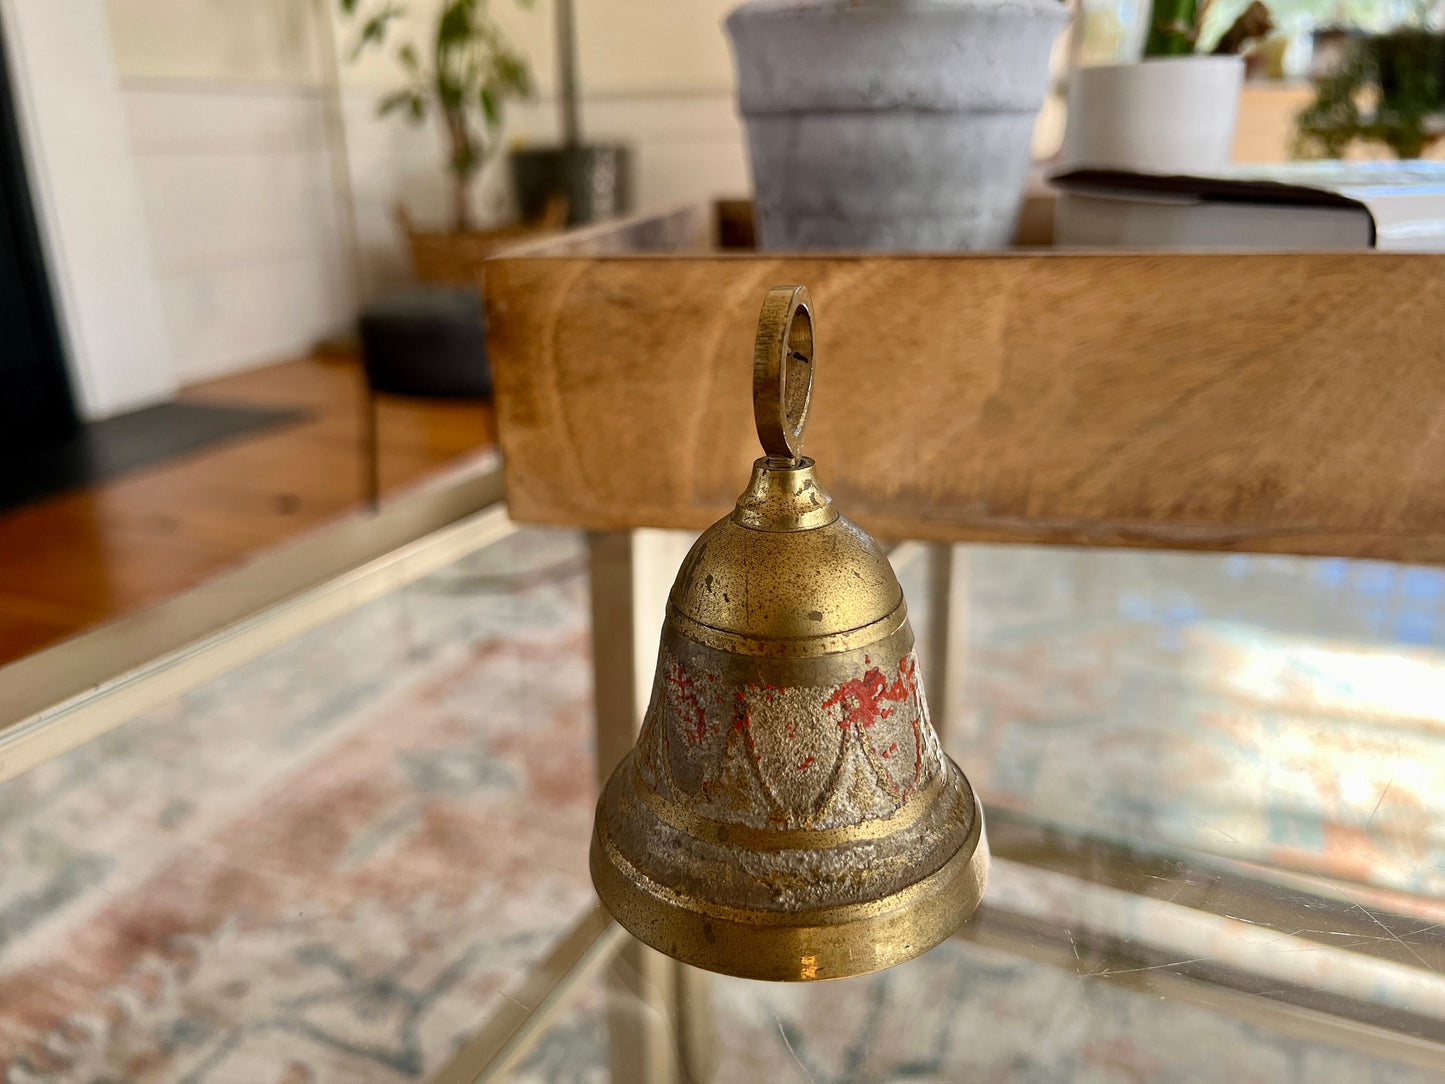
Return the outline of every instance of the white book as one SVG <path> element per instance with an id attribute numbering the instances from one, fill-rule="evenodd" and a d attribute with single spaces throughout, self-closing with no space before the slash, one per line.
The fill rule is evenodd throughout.
<path id="1" fill-rule="evenodd" d="M 1239 166 L 1214 176 L 1167 176 L 1116 170 L 1080 169 L 1050 178 L 1059 192 L 1055 218 L 1055 243 L 1061 246 L 1295 251 L 1373 248 L 1396 251 L 1445 252 L 1445 161 L 1379 162 L 1312 161 L 1258 166 Z"/>

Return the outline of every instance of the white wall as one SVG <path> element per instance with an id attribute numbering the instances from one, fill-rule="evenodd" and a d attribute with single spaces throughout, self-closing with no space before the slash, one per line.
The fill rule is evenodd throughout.
<path id="1" fill-rule="evenodd" d="M 84 417 L 101 417 L 168 398 L 177 384 L 152 273 L 149 239 L 141 211 L 141 197 L 126 140 L 116 72 L 108 42 L 103 0 L 4 0 L 0 2 L 25 139 L 28 169 L 78 405 Z"/>
<path id="2" fill-rule="evenodd" d="M 119 70 L 127 138 L 139 181 L 168 342 L 183 384 L 308 352 L 316 341 L 347 327 L 357 305 L 330 171 L 322 82 L 323 0 L 107 0 L 112 46 Z"/>
<path id="3" fill-rule="evenodd" d="M 355 64 L 345 62 L 357 27 L 340 20 L 335 0 L 106 0 L 129 143 L 139 181 L 168 344 L 183 383 L 305 352 L 315 341 L 347 327 L 356 307 L 356 276 L 334 187 L 324 122 L 326 19 L 331 17 L 340 46 L 342 101 L 361 252 L 361 293 L 371 297 L 408 279 L 410 262 L 395 211 L 401 202 L 418 223 L 441 226 L 446 220 L 448 191 L 440 133 L 375 115 L 376 100 L 400 81 L 391 56 L 372 54 Z M 634 205 L 641 211 L 748 189 L 740 127 L 733 113 L 730 60 L 720 21 L 732 0 L 578 0 L 578 36 L 584 131 L 590 139 L 627 141 L 634 152 Z M 544 0 L 528 11 L 505 0 L 493 0 L 494 10 L 532 66 L 540 97 L 511 109 L 506 144 L 550 142 L 557 132 L 551 5 Z M 504 155 L 499 155 L 477 186 L 478 221 L 500 222 L 510 211 Z M 415 0 L 400 31 L 429 32 L 438 0 Z"/>
<path id="4" fill-rule="evenodd" d="M 124 75 L 272 85 L 316 84 L 322 75 L 319 48 L 321 26 L 316 16 L 335 0 L 106 0 L 116 64 Z"/>
<path id="5" fill-rule="evenodd" d="M 139 178 L 168 339 L 182 383 L 306 353 L 317 340 L 348 326 L 356 305 L 329 170 L 321 91 L 312 87 L 133 77 L 123 82 L 126 126 Z"/>

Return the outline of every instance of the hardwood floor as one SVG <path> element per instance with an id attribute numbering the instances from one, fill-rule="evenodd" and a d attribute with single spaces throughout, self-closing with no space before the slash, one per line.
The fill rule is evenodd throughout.
<path id="1" fill-rule="evenodd" d="M 308 358 L 269 366 L 186 388 L 183 399 L 249 405 L 299 406 L 311 412 L 305 421 L 255 434 L 0 515 L 0 664 L 196 585 L 254 553 L 312 529 L 360 506 L 362 497 L 361 376 L 354 358 Z M 478 402 L 386 398 L 381 398 L 379 418 L 382 493 L 410 485 L 454 458 L 496 440 L 491 407 Z"/>

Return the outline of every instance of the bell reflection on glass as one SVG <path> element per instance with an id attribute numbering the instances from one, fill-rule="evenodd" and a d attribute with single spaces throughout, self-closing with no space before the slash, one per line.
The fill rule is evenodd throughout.
<path id="1" fill-rule="evenodd" d="M 641 941 L 690 965 L 742 977 L 773 980 L 825 979 L 865 973 L 906 961 L 946 939 L 975 910 L 983 890 L 988 864 L 981 809 L 962 772 L 943 752 L 929 718 L 902 591 L 885 554 L 871 536 L 838 513 L 801 448 L 814 368 L 813 311 L 804 287 L 778 287 L 769 292 L 760 317 L 754 357 L 754 412 L 764 452 L 733 512 L 703 533 L 682 564 L 668 602 L 653 692 L 636 747 L 611 775 L 599 803 L 591 850 L 592 880 L 613 917 Z"/>

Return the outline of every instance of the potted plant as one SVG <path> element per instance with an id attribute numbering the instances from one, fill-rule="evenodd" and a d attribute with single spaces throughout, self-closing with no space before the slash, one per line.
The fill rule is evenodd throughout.
<path id="1" fill-rule="evenodd" d="M 1315 100 L 1296 117 L 1295 156 L 1305 158 L 1342 157 L 1351 143 L 1358 140 L 1382 143 L 1401 159 L 1418 158 L 1445 133 L 1445 35 L 1425 29 L 1404 27 L 1385 34 L 1353 37 L 1347 41 L 1334 68 L 1317 82 Z M 1373 102 L 1373 111 L 1367 112 L 1361 105 L 1362 98 Z"/>
<path id="2" fill-rule="evenodd" d="M 1027 179 L 1033 123 L 1048 89 L 1048 58 L 1053 41 L 1068 19 L 1060 0 L 754 0 L 734 10 L 726 20 L 736 61 L 740 110 L 746 123 L 755 194 L 759 245 L 766 248 L 942 249 L 1001 247 L 1011 243 Z"/>
<path id="3" fill-rule="evenodd" d="M 1244 72 L 1243 50 L 1274 30 L 1268 9 L 1258 0 L 1251 3 L 1208 54 L 1198 52 L 1200 23 L 1208 0 L 1153 0 L 1141 61 L 1076 69 L 1070 79 L 1067 129 L 1060 157 L 1064 167 L 1115 168 L 1165 174 L 1206 174 L 1220 171 L 1229 164 Z"/>
<path id="4" fill-rule="evenodd" d="M 516 229 L 478 231 L 475 226 L 470 202 L 475 181 L 500 148 L 506 105 L 511 100 L 530 96 L 532 87 L 528 63 L 508 42 L 490 12 L 488 0 L 442 0 L 421 48 L 411 35 L 398 42 L 393 55 L 404 76 L 403 84 L 379 100 L 378 115 L 399 114 L 412 124 L 439 123 L 446 138 L 446 166 L 451 182 L 451 229 L 447 231 L 418 231 L 402 209 L 401 216 L 411 244 L 419 278 L 475 282 L 478 262 L 503 243 L 529 231 Z M 360 24 L 351 56 L 353 62 L 369 49 L 386 49 L 405 10 L 390 0 L 338 0 L 342 13 Z M 516 0 L 523 7 L 531 0 Z"/>

